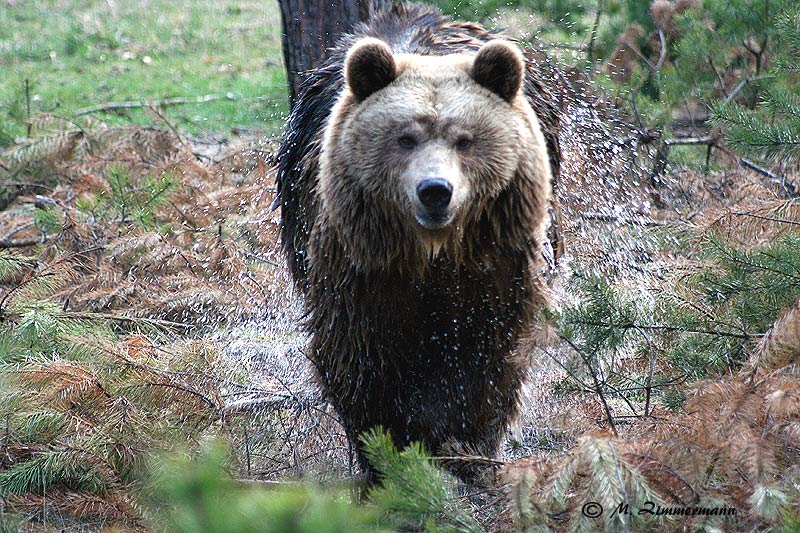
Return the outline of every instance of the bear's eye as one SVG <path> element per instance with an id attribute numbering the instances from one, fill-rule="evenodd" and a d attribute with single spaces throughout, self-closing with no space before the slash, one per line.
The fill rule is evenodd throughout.
<path id="1" fill-rule="evenodd" d="M 401 135 L 397 141 L 399 146 L 404 149 L 408 150 L 412 150 L 418 146 L 418 140 L 414 137 L 410 135 Z"/>
<path id="2" fill-rule="evenodd" d="M 473 142 L 470 137 L 463 136 L 463 137 L 458 138 L 455 144 L 456 149 L 460 151 L 466 151 L 472 146 Z"/>

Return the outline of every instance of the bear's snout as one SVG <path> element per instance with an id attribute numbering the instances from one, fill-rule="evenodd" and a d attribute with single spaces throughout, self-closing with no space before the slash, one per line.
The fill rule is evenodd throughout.
<path id="1" fill-rule="evenodd" d="M 452 197 L 453 188 L 448 180 L 441 178 L 430 178 L 422 180 L 418 185 L 416 189 L 417 195 L 422 206 L 435 214 L 438 214 L 445 210 L 449 204 Z"/>
<path id="2" fill-rule="evenodd" d="M 453 219 L 454 215 L 450 207 L 453 194 L 453 186 L 449 180 L 442 178 L 425 178 L 416 185 L 416 194 L 418 202 L 418 208 L 416 214 L 416 220 L 423 227 L 429 230 L 439 230 L 448 225 Z"/>

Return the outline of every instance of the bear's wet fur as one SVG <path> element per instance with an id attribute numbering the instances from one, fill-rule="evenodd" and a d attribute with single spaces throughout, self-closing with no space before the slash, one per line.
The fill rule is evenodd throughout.
<path id="1" fill-rule="evenodd" d="M 531 327 L 547 300 L 541 272 L 551 186 L 559 172 L 557 106 L 544 81 L 542 64 L 524 58 L 515 46 L 477 25 L 450 21 L 431 6 L 393 6 L 343 38 L 325 63 L 309 75 L 302 87 L 278 154 L 278 197 L 282 212 L 281 239 L 295 285 L 303 295 L 310 342 L 308 353 L 316 367 L 320 384 L 340 416 L 350 439 L 356 444 L 361 433 L 379 425 L 389 431 L 398 447 L 418 440 L 433 454 L 468 453 L 494 457 L 507 425 L 516 415 L 519 391 L 528 369 L 527 358 L 515 353 L 521 336 Z M 453 223 L 412 215 L 414 178 L 409 168 L 425 168 L 426 161 L 413 158 L 417 144 L 454 163 Z M 390 140 L 405 123 L 392 124 L 394 109 L 407 110 L 421 139 Z M 465 116 L 462 124 L 453 114 L 462 100 L 473 115 L 486 112 L 481 121 Z M 420 86 L 420 116 L 405 97 Z M 444 87 L 450 92 L 442 97 L 448 111 L 435 106 Z M 454 126 L 438 124 L 447 113 Z M 465 478 L 475 471 L 454 469 Z M 460 127 L 466 134 L 450 139 Z"/>

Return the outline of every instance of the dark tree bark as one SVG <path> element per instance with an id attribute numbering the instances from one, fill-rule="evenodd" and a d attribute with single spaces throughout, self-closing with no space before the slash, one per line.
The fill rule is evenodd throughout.
<path id="1" fill-rule="evenodd" d="M 392 0 L 279 0 L 282 22 L 282 42 L 289 89 L 290 104 L 294 105 L 299 87 L 306 72 L 316 67 L 326 58 L 328 49 L 334 46 L 339 36 L 348 31 L 358 22 L 368 20 L 372 12 L 390 4 Z"/>

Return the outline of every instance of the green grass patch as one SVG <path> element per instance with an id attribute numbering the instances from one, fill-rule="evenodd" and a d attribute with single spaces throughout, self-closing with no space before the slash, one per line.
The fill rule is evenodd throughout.
<path id="1" fill-rule="evenodd" d="M 153 100 L 214 94 L 229 98 L 197 104 L 187 104 L 165 107 L 164 117 L 176 128 L 187 133 L 228 132 L 233 126 L 278 133 L 288 110 L 286 83 L 280 45 L 280 20 L 277 2 L 199 0 L 191 3 L 172 0 L 152 0 L 145 2 L 100 2 L 84 0 L 28 0 L 0 9 L 0 127 L 6 139 L 26 135 L 24 122 L 29 113 L 50 112 L 69 118 L 78 109 L 109 102 Z M 152 124 L 160 119 L 151 113 L 140 109 L 95 113 L 97 118 L 111 124 Z"/>

